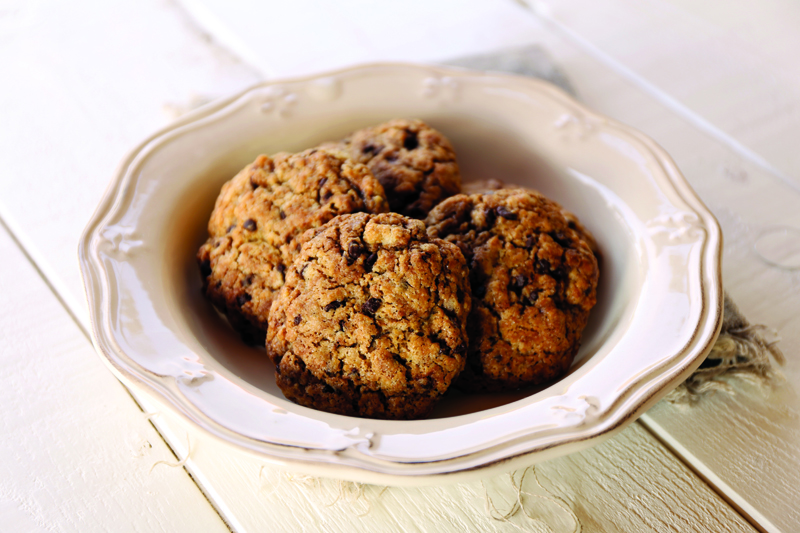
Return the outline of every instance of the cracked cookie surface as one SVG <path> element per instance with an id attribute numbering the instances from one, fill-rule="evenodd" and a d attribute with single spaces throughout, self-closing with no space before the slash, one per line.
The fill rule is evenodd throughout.
<path id="1" fill-rule="evenodd" d="M 480 194 L 454 196 L 439 204 L 426 219 L 429 236 L 444 239 L 461 247 L 469 265 L 473 304 L 469 319 L 470 341 L 466 367 L 455 386 L 469 392 L 507 390 L 553 380 L 567 371 L 579 347 L 581 335 L 591 309 L 595 304 L 599 271 L 596 257 L 581 234 L 570 226 L 561 206 L 536 192 L 523 189 L 504 189 Z"/>
<path id="2" fill-rule="evenodd" d="M 471 304 L 465 259 L 456 245 L 427 237 L 424 223 L 393 213 L 373 215 L 360 213 L 338 217 L 323 227 L 310 232 L 298 258 L 287 272 L 286 281 L 270 312 L 267 352 L 276 365 L 276 381 L 287 398 L 301 405 L 339 414 L 374 418 L 409 419 L 426 416 L 464 367 L 467 347 L 466 321 Z"/>
<path id="3" fill-rule="evenodd" d="M 492 194 L 496 191 L 506 189 L 521 189 L 521 187 L 505 183 L 496 179 L 473 181 L 464 183 L 462 188 L 463 194 Z M 594 237 L 582 224 L 574 214 L 562 207 L 561 212 L 567 220 L 569 227 L 577 232 L 581 238 L 585 241 L 600 262 L 601 257 L 598 246 Z"/>
<path id="4" fill-rule="evenodd" d="M 249 344 L 263 345 L 268 324 L 269 309 L 276 294 L 283 284 L 286 271 L 299 252 L 300 237 L 305 230 L 321 226 L 341 213 L 364 212 L 378 213 L 388 211 L 388 204 L 382 187 L 367 167 L 325 150 L 309 150 L 296 154 L 280 153 L 270 157 L 263 154 L 223 186 L 208 225 L 209 240 L 198 250 L 197 259 L 203 279 L 203 291 Z"/>
<path id="5" fill-rule="evenodd" d="M 441 133 L 419 120 L 396 119 L 376 126 L 358 130 L 339 143 L 327 143 L 323 146 L 340 149 L 355 161 L 366 164 L 384 187 L 392 211 L 414 218 L 424 218 L 435 205 L 444 199 L 461 191 L 461 180 L 454 149 L 448 140 Z"/>

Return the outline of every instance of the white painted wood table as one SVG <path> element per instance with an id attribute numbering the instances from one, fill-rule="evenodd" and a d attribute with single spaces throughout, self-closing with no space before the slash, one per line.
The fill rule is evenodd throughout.
<path id="1" fill-rule="evenodd" d="M 497 531 L 800 531 L 800 271 L 770 266 L 754 252 L 754 242 L 764 230 L 780 224 L 800 229 L 800 126 L 800 7 L 789 0 L 770 0 L 754 5 L 657 0 L 649 1 L 531 0 L 526 6 L 509 0 L 445 0 L 438 2 L 295 1 L 260 5 L 216 0 L 115 2 L 13 1 L 0 2 L 0 413 L 0 531 L 436 531 L 440 530 Z M 200 433 L 168 413 L 153 413 L 145 397 L 133 397 L 103 366 L 88 337 L 89 322 L 76 257 L 77 240 L 123 154 L 181 110 L 268 78 L 306 73 L 373 60 L 445 61 L 461 56 L 526 45 L 539 45 L 564 72 L 579 98 L 597 110 L 644 131 L 662 144 L 721 222 L 725 234 L 724 285 L 751 321 L 775 327 L 787 360 L 784 381 L 764 389 L 732 379 L 733 394 L 718 394 L 686 409 L 662 402 L 616 437 L 592 449 L 538 465 L 525 482 L 524 509 L 503 522 L 486 509 L 487 495 L 502 512 L 516 499 L 508 475 L 457 485 L 414 489 L 348 485 L 295 478 Z"/>

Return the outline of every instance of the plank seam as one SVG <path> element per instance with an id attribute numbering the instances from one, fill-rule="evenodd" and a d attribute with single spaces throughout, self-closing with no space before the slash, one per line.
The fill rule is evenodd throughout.
<path id="1" fill-rule="evenodd" d="M 725 483 L 712 472 L 706 469 L 701 469 L 687 453 L 683 453 L 676 447 L 674 442 L 655 427 L 656 423 L 648 418 L 645 413 L 637 422 L 641 426 L 665 447 L 688 468 L 703 481 L 735 511 L 753 527 L 761 533 L 778 533 L 779 531 L 769 520 L 762 516 L 760 520 L 755 517 L 753 513 L 748 512 L 731 494 L 722 487 Z"/>

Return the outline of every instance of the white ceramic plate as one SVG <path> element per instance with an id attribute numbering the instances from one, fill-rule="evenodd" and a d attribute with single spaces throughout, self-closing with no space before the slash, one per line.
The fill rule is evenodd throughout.
<path id="1" fill-rule="evenodd" d="M 587 447 L 621 429 L 689 375 L 710 349 L 721 323 L 720 228 L 666 154 L 643 134 L 591 112 L 551 84 L 526 78 L 414 65 L 378 64 L 293 80 L 266 83 L 192 113 L 146 140 L 125 159 L 82 238 L 80 256 L 92 319 L 94 343 L 119 378 L 218 437 L 267 459 L 309 473 L 383 484 L 423 484 L 488 475 L 490 470 L 508 470 Z M 473 396 L 448 394 L 430 419 L 418 421 L 389 421 L 354 418 L 320 412 L 288 403 L 274 383 L 273 368 L 262 351 L 245 347 L 202 297 L 194 253 L 206 236 L 206 223 L 221 185 L 260 153 L 296 151 L 394 117 L 421 118 L 445 133 L 455 146 L 465 181 L 494 178 L 538 189 L 574 212 L 595 235 L 603 255 L 598 296 L 580 351 L 568 375 L 546 388 L 514 394 Z"/>

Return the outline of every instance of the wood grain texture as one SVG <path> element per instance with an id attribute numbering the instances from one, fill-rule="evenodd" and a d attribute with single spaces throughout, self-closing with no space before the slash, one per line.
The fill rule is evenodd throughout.
<path id="1" fill-rule="evenodd" d="M 337 3 L 335 8 L 317 0 L 296 0 L 292 2 L 255 3 L 243 1 L 209 0 L 180 0 L 190 14 L 220 42 L 268 77 L 302 75 L 371 61 L 398 61 L 433 62 L 510 47 L 529 44 L 532 39 L 530 23 L 518 7 L 509 1 L 499 2 L 483 0 L 407 0 L 403 2 L 386 2 L 378 6 L 369 0 L 349 0 Z M 263 31 L 264 23 L 269 20 L 286 22 L 270 25 L 269 31 Z"/>
<path id="2" fill-rule="evenodd" d="M 800 511 L 795 504 L 800 500 L 800 491 L 796 473 L 800 471 L 800 403 L 794 390 L 785 384 L 774 387 L 762 387 L 737 380 L 730 380 L 737 394 L 717 394 L 692 407 L 676 406 L 662 401 L 643 418 L 644 423 L 682 456 L 687 458 L 702 476 L 723 489 L 726 498 L 766 531 L 795 531 L 800 523 Z"/>
<path id="3" fill-rule="evenodd" d="M 101 199 L 114 170 L 127 151 L 170 120 L 169 107 L 189 102 L 198 95 L 212 98 L 230 94 L 258 81 L 261 76 L 219 47 L 213 46 L 180 10 L 169 1 L 121 2 L 48 0 L 40 2 L 23 2 L 2 13 L 0 62 L 3 66 L 3 78 L 14 83 L 3 83 L 0 110 L 3 125 L 0 129 L 0 214 L 74 313 L 88 319 L 76 255 L 78 237 Z M 50 190 L 46 213 L 31 209 L 31 194 L 40 189 Z M 64 245 L 41 246 L 49 242 Z M 29 206 L 18 211 L 14 207 Z"/>
<path id="4" fill-rule="evenodd" d="M 752 527 L 696 475 L 679 461 L 639 424 L 633 424 L 615 438 L 589 450 L 536 465 L 536 472 L 515 472 L 514 479 L 526 494 L 521 498 L 525 510 L 519 510 L 505 521 L 494 519 L 487 505 L 487 497 L 493 502 L 496 517 L 512 509 L 518 495 L 508 473 L 474 482 L 420 488 L 384 487 L 296 475 L 259 462 L 237 450 L 197 434 L 193 435 L 189 462 L 206 475 L 225 506 L 225 515 L 236 517 L 236 531 L 322 531 L 331 532 L 370 531 L 481 531 L 494 532 L 517 531 L 573 531 L 577 523 L 582 532 L 633 531 L 755 531 Z M 172 430 L 184 426 L 182 422 L 169 413 L 160 414 Z M 177 439 L 173 446 L 182 455 L 186 445 L 185 437 Z M 192 436 L 192 428 L 183 427 Z"/>
<path id="5" fill-rule="evenodd" d="M 796 54 L 800 40 L 796 29 L 800 16 L 800 6 L 788 0 L 772 0 L 756 3 L 733 2 L 726 4 L 664 0 L 641 2 L 634 0 L 613 0 L 602 4 L 588 0 L 540 0 L 529 2 L 540 15 L 556 22 L 578 39 L 631 76 L 675 110 L 692 118 L 697 126 L 708 128 L 760 161 L 800 189 L 800 155 L 794 147 L 800 134 L 800 66 Z"/>
<path id="6" fill-rule="evenodd" d="M 0 436 L 0 531 L 100 531 L 119 530 L 157 532 L 228 530 L 183 468 L 152 467 L 157 461 L 176 462 L 172 452 L 117 380 L 108 372 L 84 335 L 2 226 L 0 226 L 0 279 L 5 280 L 0 295 Z"/>

